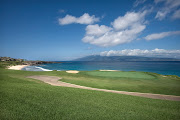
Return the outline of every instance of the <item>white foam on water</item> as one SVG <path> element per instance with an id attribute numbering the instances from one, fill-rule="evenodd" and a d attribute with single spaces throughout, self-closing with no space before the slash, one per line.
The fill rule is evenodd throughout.
<path id="1" fill-rule="evenodd" d="M 38 68 L 42 70 L 43 71 L 53 71 L 51 70 L 40 67 L 35 66 L 37 67 L 35 68 Z"/>
<path id="2" fill-rule="evenodd" d="M 53 71 L 48 69 L 47 69 L 37 66 L 28 66 L 23 68 L 20 70 L 31 71 Z"/>

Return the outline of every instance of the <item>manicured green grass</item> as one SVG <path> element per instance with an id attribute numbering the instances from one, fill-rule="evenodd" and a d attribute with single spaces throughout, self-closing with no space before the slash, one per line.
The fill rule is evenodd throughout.
<path id="1" fill-rule="evenodd" d="M 115 72 L 108 72 L 92 71 L 89 71 L 85 72 L 81 72 L 78 74 L 71 75 L 70 73 L 67 77 L 67 74 L 62 72 L 58 74 L 64 78 L 60 80 L 66 82 L 67 82 L 79 85 L 92 87 L 97 88 L 108 89 L 113 90 L 128 91 L 133 92 L 152 93 L 160 94 L 175 95 L 180 95 L 180 78 L 175 76 L 165 76 L 154 73 L 144 72 L 125 72 L 121 71 Z"/>
<path id="2" fill-rule="evenodd" d="M 83 72 L 79 74 L 70 74 L 63 72 L 56 71 L 48 72 L 40 72 L 20 71 L 0 69 L 0 119 L 3 120 L 45 120 L 43 119 L 52 120 L 62 120 L 60 119 L 67 120 L 117 120 L 153 120 L 176 120 L 180 119 L 180 106 L 179 102 L 162 100 L 158 100 L 146 98 L 124 95 L 119 94 L 96 91 L 85 90 L 73 88 L 59 87 L 52 86 L 37 80 L 30 79 L 24 77 L 31 75 L 49 75 L 60 76 L 74 80 L 74 81 L 79 79 L 88 83 L 90 79 L 102 80 L 99 82 L 104 82 L 104 79 L 109 80 L 109 77 L 100 77 L 87 75 Z M 117 78 L 112 78 L 114 82 Z"/>
<path id="3" fill-rule="evenodd" d="M 138 78 L 142 79 L 140 78 L 148 79 L 152 79 L 156 78 L 152 75 L 150 75 L 146 73 L 142 72 L 138 72 L 132 71 L 133 72 L 119 71 L 121 72 L 117 71 L 111 71 L 113 72 L 109 71 L 89 71 L 91 72 L 86 72 L 86 74 L 94 76 L 107 77 L 111 77 L 109 78 L 113 77 L 114 79 L 114 77 L 129 78 Z"/>

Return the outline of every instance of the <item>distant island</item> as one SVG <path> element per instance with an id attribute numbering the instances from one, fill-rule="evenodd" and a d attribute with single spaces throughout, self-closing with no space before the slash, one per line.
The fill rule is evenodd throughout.
<path id="1" fill-rule="evenodd" d="M 118 61 L 116 62 L 121 61 L 128 61 L 130 62 L 133 61 L 131 62 L 136 61 L 180 61 L 180 59 L 170 58 L 163 58 L 149 57 L 133 56 L 106 56 L 94 55 L 90 55 L 92 56 L 88 56 L 80 58 L 73 60 L 74 61 Z"/>

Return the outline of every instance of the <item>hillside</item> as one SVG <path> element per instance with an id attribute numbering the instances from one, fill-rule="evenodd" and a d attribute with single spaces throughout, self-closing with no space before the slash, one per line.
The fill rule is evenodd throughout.
<path id="1" fill-rule="evenodd" d="M 168 58 L 162 58 L 148 57 L 132 56 L 106 56 L 94 55 L 90 55 L 92 56 L 88 56 L 76 59 L 73 61 L 180 61 L 180 59 Z"/>
<path id="2" fill-rule="evenodd" d="M 38 61 L 40 60 L 34 61 L 30 61 L 23 59 L 19 59 L 8 57 L 0 57 L 0 64 L 1 68 L 3 65 L 4 67 L 10 65 L 8 66 L 15 65 L 38 65 L 42 64 L 55 63 L 61 63 L 61 62 L 47 61 Z"/>

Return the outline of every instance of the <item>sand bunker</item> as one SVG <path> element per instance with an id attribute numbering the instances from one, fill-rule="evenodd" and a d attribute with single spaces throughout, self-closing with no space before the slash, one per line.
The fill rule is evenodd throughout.
<path id="1" fill-rule="evenodd" d="M 68 73 L 72 73 L 76 74 L 80 72 L 75 70 L 74 70 L 65 71 Z"/>

